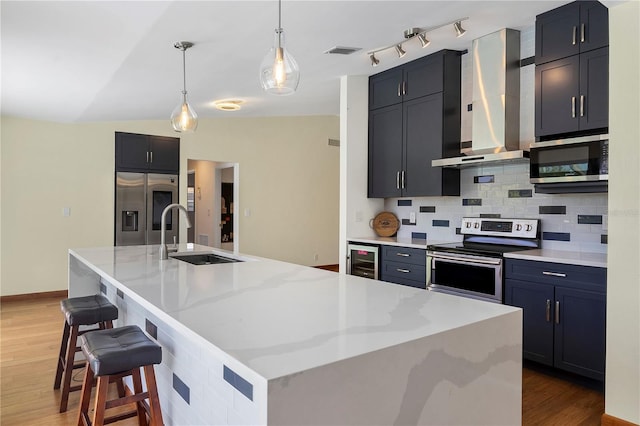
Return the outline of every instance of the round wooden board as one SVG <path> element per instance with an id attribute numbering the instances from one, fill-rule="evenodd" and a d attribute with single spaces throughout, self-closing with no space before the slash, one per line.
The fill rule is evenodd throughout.
<path id="1" fill-rule="evenodd" d="M 395 235 L 400 226 L 400 223 L 397 217 L 391 212 L 381 212 L 373 219 L 372 223 L 372 227 L 378 236 L 385 237 L 389 237 Z"/>

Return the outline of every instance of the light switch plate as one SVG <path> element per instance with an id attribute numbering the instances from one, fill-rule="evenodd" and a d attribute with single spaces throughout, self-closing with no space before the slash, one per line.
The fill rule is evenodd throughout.
<path id="1" fill-rule="evenodd" d="M 414 212 L 410 212 L 410 217 L 409 219 L 410 223 L 415 224 L 416 222 L 416 213 Z"/>

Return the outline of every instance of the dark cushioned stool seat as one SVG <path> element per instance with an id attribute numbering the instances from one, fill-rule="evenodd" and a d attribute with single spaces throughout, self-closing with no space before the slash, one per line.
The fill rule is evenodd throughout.
<path id="1" fill-rule="evenodd" d="M 90 325 L 105 321 L 114 320 L 118 318 L 118 311 L 117 307 L 110 303 L 108 299 L 101 295 L 93 295 L 89 296 L 66 299 L 61 301 L 61 309 L 65 316 L 67 322 L 70 326 L 79 325 Z"/>
<path id="2" fill-rule="evenodd" d="M 162 354 L 161 347 L 149 339 L 143 331 L 137 326 L 125 326 L 119 328 L 100 330 L 87 333 L 80 337 L 80 346 L 95 376 L 111 375 L 147 365 L 158 364 L 162 361 Z"/>

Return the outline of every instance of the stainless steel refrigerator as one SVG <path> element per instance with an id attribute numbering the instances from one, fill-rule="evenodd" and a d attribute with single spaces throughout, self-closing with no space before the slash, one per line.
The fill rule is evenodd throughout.
<path id="1" fill-rule="evenodd" d="M 170 174 L 136 173 L 129 172 L 117 172 L 115 186 L 115 233 L 114 237 L 116 246 L 135 245 L 146 245 L 159 244 L 161 239 L 161 214 L 165 207 L 173 203 L 178 203 L 178 176 Z M 167 214 L 166 227 L 166 240 L 169 244 L 174 241 L 174 236 L 178 239 L 178 209 L 173 209 Z"/>

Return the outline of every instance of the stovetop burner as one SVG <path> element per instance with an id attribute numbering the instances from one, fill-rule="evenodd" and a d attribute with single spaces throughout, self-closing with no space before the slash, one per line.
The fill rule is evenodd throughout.
<path id="1" fill-rule="evenodd" d="M 428 245 L 427 250 L 463 254 L 474 254 L 493 257 L 502 257 L 504 253 L 537 248 L 540 248 L 540 228 L 538 219 L 513 219 L 479 218 L 463 218 L 461 232 L 464 236 L 463 242 Z"/>

